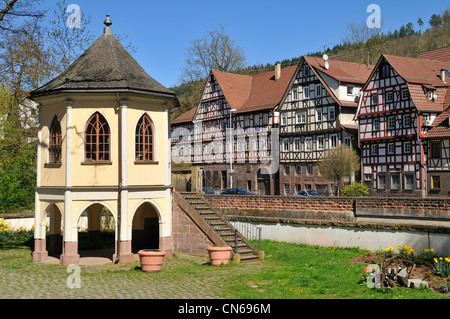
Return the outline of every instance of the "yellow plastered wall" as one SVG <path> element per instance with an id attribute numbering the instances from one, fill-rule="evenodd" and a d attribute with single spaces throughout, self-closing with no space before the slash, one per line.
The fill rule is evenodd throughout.
<path id="1" fill-rule="evenodd" d="M 118 182 L 118 116 L 115 111 L 116 104 L 109 102 L 91 104 L 84 102 L 79 102 L 74 104 L 72 114 L 72 122 L 73 126 L 72 135 L 72 186 L 116 186 Z M 106 119 L 109 125 L 111 137 L 110 143 L 111 159 L 111 164 L 88 164 L 84 163 L 84 135 L 85 125 L 92 114 L 94 114 L 98 110 Z"/>
<path id="2" fill-rule="evenodd" d="M 65 139 L 66 123 L 66 105 L 62 104 L 57 104 L 43 107 L 41 113 L 41 142 L 39 146 L 41 150 L 40 163 L 41 174 L 40 181 L 41 186 L 65 186 L 65 164 L 64 155 L 66 151 Z M 55 114 L 60 122 L 63 140 L 62 141 L 62 162 L 59 167 L 55 166 L 51 167 L 48 166 L 49 157 L 48 156 L 49 130 L 52 121 Z"/>
<path id="3" fill-rule="evenodd" d="M 128 119 L 127 123 L 129 135 L 128 136 L 127 150 L 128 170 L 128 185 L 165 185 L 165 166 L 167 165 L 166 160 L 166 149 L 165 132 L 168 128 L 167 120 L 165 120 L 165 113 L 163 107 L 139 106 L 135 106 L 130 104 L 128 108 Z M 149 163 L 143 164 L 135 162 L 135 134 L 136 126 L 138 121 L 144 113 L 147 113 L 150 117 L 153 123 L 154 144 L 153 146 L 155 163 Z"/>

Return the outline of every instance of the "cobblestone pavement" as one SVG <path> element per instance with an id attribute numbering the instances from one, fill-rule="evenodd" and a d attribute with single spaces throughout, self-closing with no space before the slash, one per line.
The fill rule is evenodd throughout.
<path id="1" fill-rule="evenodd" d="M 145 273 L 140 270 L 138 262 L 126 264 L 112 264 L 80 266 L 80 277 L 79 288 L 68 288 L 77 283 L 73 280 L 75 272 L 69 272 L 67 267 L 55 264 L 32 263 L 30 248 L 25 247 L 21 249 L 0 249 L 0 299 L 113 299 L 117 298 L 126 299 L 159 299 L 200 299 L 231 298 L 224 294 L 223 283 L 240 274 L 248 274 L 259 270 L 263 263 L 251 264 L 232 264 L 225 266 L 215 267 L 208 264 L 206 258 L 177 254 L 171 259 L 166 258 L 163 264 L 162 271 L 155 273 Z"/>

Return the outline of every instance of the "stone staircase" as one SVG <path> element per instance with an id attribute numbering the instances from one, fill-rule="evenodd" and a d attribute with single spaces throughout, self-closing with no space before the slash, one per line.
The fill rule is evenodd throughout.
<path id="1" fill-rule="evenodd" d="M 257 262 L 259 259 L 258 251 L 229 223 L 227 219 L 222 216 L 218 210 L 214 207 L 200 194 L 196 192 L 179 192 L 180 195 L 186 202 L 211 229 L 216 234 L 223 240 L 223 244 L 233 247 L 233 253 L 239 255 L 240 262 L 243 263 Z"/>

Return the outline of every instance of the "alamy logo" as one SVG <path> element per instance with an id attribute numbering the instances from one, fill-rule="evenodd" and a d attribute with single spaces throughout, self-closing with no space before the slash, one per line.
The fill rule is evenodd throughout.
<path id="1" fill-rule="evenodd" d="M 69 273 L 70 274 L 67 279 L 67 287 L 72 289 L 73 288 L 80 288 L 81 286 L 81 280 L 80 276 L 81 270 L 79 266 L 80 265 L 72 264 L 67 267 L 67 273 Z"/>
<path id="2" fill-rule="evenodd" d="M 367 27 L 371 29 L 376 28 L 381 28 L 381 9 L 379 5 L 375 4 L 371 4 L 367 6 L 366 12 L 371 13 L 368 17 L 366 21 Z"/>
<path id="3" fill-rule="evenodd" d="M 75 28 L 81 28 L 81 9 L 79 5 L 75 4 L 70 4 L 66 9 L 66 13 L 70 13 L 70 14 L 67 18 L 66 23 L 67 27 L 72 29 Z"/>

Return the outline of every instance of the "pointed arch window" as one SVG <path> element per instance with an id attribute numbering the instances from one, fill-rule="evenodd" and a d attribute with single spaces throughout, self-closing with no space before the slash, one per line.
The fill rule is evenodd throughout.
<path id="1" fill-rule="evenodd" d="M 135 162 L 154 162 L 154 135 L 153 126 L 150 118 L 148 114 L 144 114 L 139 120 L 136 127 L 135 136 Z"/>
<path id="2" fill-rule="evenodd" d="M 110 129 L 108 123 L 103 115 L 96 111 L 90 118 L 87 123 L 85 131 L 85 162 L 110 162 L 111 158 L 110 149 L 111 149 L 110 144 Z"/>
<path id="3" fill-rule="evenodd" d="M 61 128 L 60 123 L 56 115 L 55 115 L 51 123 L 49 130 L 49 163 L 55 164 L 57 163 L 61 163 L 61 149 L 62 139 Z"/>

